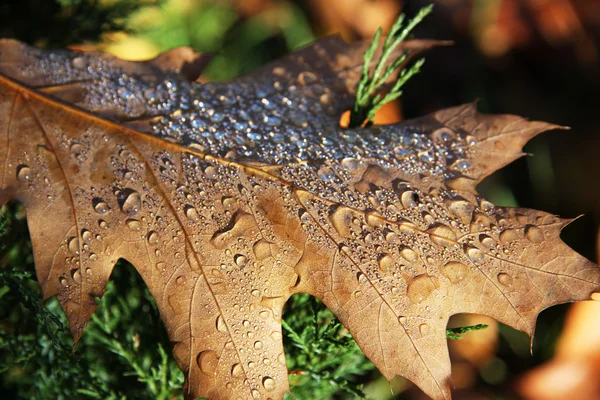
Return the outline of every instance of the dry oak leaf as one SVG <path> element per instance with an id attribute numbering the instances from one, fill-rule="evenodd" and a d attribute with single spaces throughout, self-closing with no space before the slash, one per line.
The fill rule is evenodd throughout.
<path id="1" fill-rule="evenodd" d="M 144 63 L 123 62 L 106 55 L 40 50 L 9 40 L 0 41 L 0 203 L 13 198 L 25 204 L 31 233 L 38 279 L 44 298 L 56 295 L 66 312 L 76 341 L 81 334 L 118 258 L 125 258 L 137 268 L 157 303 L 173 346 L 174 355 L 186 378 L 186 397 L 280 399 L 289 390 L 281 330 L 282 306 L 293 293 L 306 292 L 322 300 L 344 324 L 363 351 L 388 380 L 399 374 L 413 381 L 434 399 L 450 398 L 450 366 L 445 333 L 447 321 L 455 313 L 485 314 L 532 335 L 538 313 L 550 305 L 589 298 L 600 286 L 600 269 L 561 242 L 559 232 L 569 221 L 537 210 L 496 207 L 478 195 L 474 187 L 485 177 L 520 156 L 523 144 L 536 134 L 557 126 L 509 115 L 487 116 L 478 114 L 473 103 L 393 125 L 343 130 L 338 127 L 339 114 L 351 107 L 366 43 L 347 44 L 338 38 L 329 38 L 229 83 L 195 84 L 177 73 L 178 63 L 171 59 L 172 72 L 152 61 Z M 418 41 L 405 45 L 416 51 L 432 46 L 434 42 Z"/>

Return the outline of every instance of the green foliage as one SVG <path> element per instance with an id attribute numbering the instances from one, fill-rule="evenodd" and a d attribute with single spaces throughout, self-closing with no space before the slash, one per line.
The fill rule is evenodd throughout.
<path id="1" fill-rule="evenodd" d="M 402 95 L 402 87 L 412 76 L 418 73 L 424 62 L 423 57 L 415 62 L 410 68 L 406 69 L 411 52 L 404 52 L 391 63 L 390 59 L 396 56 L 398 48 L 416 26 L 432 11 L 433 5 L 429 5 L 421 9 L 414 18 L 405 25 L 405 14 L 400 15 L 393 25 L 384 41 L 380 57 L 371 74 L 371 67 L 375 53 L 379 46 L 382 29 L 378 29 L 369 48 L 365 53 L 361 78 L 357 87 L 356 100 L 351 113 L 349 127 L 356 127 L 372 123 L 376 113 L 383 105 L 398 98 Z M 398 78 L 387 93 L 385 92 L 387 80 L 398 70 L 400 70 Z"/>
<path id="2" fill-rule="evenodd" d="M 3 388 L 15 398 L 28 399 L 77 399 L 81 398 L 116 399 L 180 399 L 183 377 L 170 354 L 170 347 L 166 333 L 160 322 L 155 304 L 140 278 L 131 266 L 118 265 L 96 312 L 87 326 L 75 352 L 71 351 L 72 341 L 65 315 L 56 299 L 50 299 L 42 306 L 38 285 L 33 276 L 31 263 L 20 267 L 11 267 L 3 263 L 0 270 L 0 374 Z M 15 207 L 5 208 L 0 216 L 1 238 L 6 245 L 5 238 L 11 235 L 12 225 L 20 225 L 23 221 L 18 221 L 19 209 Z M 1 253 L 10 252 L 9 246 L 5 246 Z"/>
<path id="3" fill-rule="evenodd" d="M 284 341 L 284 346 L 287 359 L 287 365 L 290 372 L 290 384 L 292 397 L 300 399 L 311 398 L 328 399 L 337 394 L 345 393 L 360 398 L 365 398 L 360 381 L 362 376 L 374 369 L 372 363 L 367 360 L 351 336 L 323 303 L 311 296 L 302 294 L 293 296 L 286 305 L 287 312 L 283 321 Z"/>

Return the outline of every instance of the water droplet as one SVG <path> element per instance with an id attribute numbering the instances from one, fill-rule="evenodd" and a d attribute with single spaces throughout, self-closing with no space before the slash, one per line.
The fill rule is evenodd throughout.
<path id="1" fill-rule="evenodd" d="M 408 261 L 413 263 L 417 261 L 418 259 L 416 252 L 411 249 L 407 247 L 405 247 L 400 250 L 400 255 Z"/>
<path id="2" fill-rule="evenodd" d="M 526 225 L 525 230 L 525 236 L 530 242 L 535 243 L 540 243 L 544 241 L 544 234 L 542 230 L 538 227 L 534 225 Z"/>
<path id="3" fill-rule="evenodd" d="M 139 220 L 133 219 L 127 219 L 126 222 L 127 227 L 132 230 L 134 231 L 138 231 L 141 230 L 142 226 L 142 224 Z"/>
<path id="4" fill-rule="evenodd" d="M 464 280 L 468 273 L 469 269 L 465 264 L 458 262 L 449 262 L 442 267 L 441 272 L 445 276 L 449 279 L 451 283 L 455 284 L 459 283 Z"/>
<path id="5" fill-rule="evenodd" d="M 448 210 L 452 215 L 460 218 L 471 217 L 474 210 L 474 206 L 466 200 L 452 200 L 448 206 Z"/>
<path id="6" fill-rule="evenodd" d="M 141 197 L 139 193 L 135 191 L 131 190 L 123 191 L 123 198 L 120 202 L 120 207 L 123 212 L 124 213 L 129 216 L 135 216 L 140 212 L 141 208 Z"/>
<path id="7" fill-rule="evenodd" d="M 198 366 L 201 372 L 205 374 L 210 376 L 216 374 L 216 369 L 218 365 L 219 357 L 215 351 L 211 350 L 206 350 L 201 352 L 197 355 L 196 360 Z"/>
<path id="8" fill-rule="evenodd" d="M 108 223 L 104 220 L 100 219 L 99 221 L 98 219 L 98 224 L 100 228 L 105 230 L 108 229 Z"/>
<path id="9" fill-rule="evenodd" d="M 509 275 L 505 273 L 499 273 L 497 277 L 498 282 L 504 286 L 508 287 L 512 287 L 513 282 L 513 278 Z"/>
<path id="10" fill-rule="evenodd" d="M 73 143 L 70 147 L 70 151 L 75 157 L 79 156 L 82 152 L 83 150 L 83 146 L 79 143 Z"/>
<path id="11" fill-rule="evenodd" d="M 75 237 L 70 237 L 67 241 L 68 250 L 72 253 L 75 254 L 79 254 L 79 242 L 77 238 Z"/>
<path id="12" fill-rule="evenodd" d="M 479 236 L 479 240 L 482 245 L 488 249 L 492 249 L 495 248 L 496 244 L 496 242 L 493 238 L 489 236 L 484 234 L 480 234 Z"/>
<path id="13" fill-rule="evenodd" d="M 420 303 L 426 299 L 436 288 L 431 276 L 425 274 L 421 274 L 412 279 L 412 281 L 408 284 L 407 295 L 413 303 Z"/>
<path id="14" fill-rule="evenodd" d="M 394 266 L 394 261 L 391 255 L 387 254 L 385 255 L 379 259 L 379 266 L 381 270 L 385 272 L 386 271 L 390 269 Z"/>
<path id="15" fill-rule="evenodd" d="M 30 180 L 32 177 L 32 170 L 28 166 L 23 164 L 24 165 L 19 165 L 17 168 L 17 179 L 24 182 Z"/>
<path id="16" fill-rule="evenodd" d="M 470 260 L 475 263 L 478 263 L 484 260 L 484 253 L 480 250 L 477 248 L 473 247 L 469 247 L 466 252 Z"/>
<path id="17" fill-rule="evenodd" d="M 195 207 L 189 205 L 185 207 L 185 214 L 188 219 L 193 222 L 195 222 L 199 219 L 199 215 Z"/>
<path id="18" fill-rule="evenodd" d="M 436 244 L 440 246 L 451 246 L 456 242 L 457 237 L 453 229 L 448 226 L 441 224 L 439 224 L 428 230 L 431 240 Z"/>
<path id="19" fill-rule="evenodd" d="M 236 363 L 232 365 L 231 373 L 232 377 L 237 378 L 242 377 L 243 375 L 243 369 L 240 363 Z"/>
<path id="20" fill-rule="evenodd" d="M 180 276 L 176 278 L 176 284 L 181 285 L 183 285 L 185 282 L 185 278 L 184 276 Z"/>
<path id="21" fill-rule="evenodd" d="M 312 72 L 307 72 L 302 72 L 298 75 L 297 80 L 298 84 L 299 84 L 304 86 L 309 85 L 317 81 L 317 75 Z"/>
<path id="22" fill-rule="evenodd" d="M 272 391 L 275 389 L 276 385 L 274 379 L 271 379 L 273 378 L 266 376 L 268 377 L 263 378 L 263 387 L 268 391 Z"/>
<path id="23" fill-rule="evenodd" d="M 256 399 L 260 399 L 261 396 L 259 391 L 255 389 L 252 389 L 251 392 L 252 397 Z"/>
<path id="24" fill-rule="evenodd" d="M 60 277 L 59 280 L 60 284 L 64 287 L 68 287 L 69 286 L 67 278 L 63 277 Z"/>
<path id="25" fill-rule="evenodd" d="M 429 332 L 430 330 L 430 326 L 427 324 L 424 323 L 419 325 L 419 330 L 422 336 L 426 336 Z"/>
<path id="26" fill-rule="evenodd" d="M 96 254 L 94 253 L 90 253 L 89 257 L 90 261 L 97 261 L 97 257 L 98 258 Z"/>
<path id="27" fill-rule="evenodd" d="M 403 326 L 405 326 L 407 322 L 407 318 L 404 316 L 399 316 L 398 319 L 399 323 Z"/>
<path id="28" fill-rule="evenodd" d="M 404 208 L 410 208 L 415 207 L 419 199 L 418 194 L 412 191 L 405 191 L 401 196 L 401 202 Z"/>
<path id="29" fill-rule="evenodd" d="M 106 214 L 109 210 L 109 208 L 106 202 L 99 198 L 95 198 L 92 202 L 95 212 L 101 215 Z"/>
<path id="30" fill-rule="evenodd" d="M 74 282 L 79 283 L 81 283 L 81 274 L 80 269 L 76 268 L 78 269 L 74 269 L 71 271 L 71 275 L 72 277 Z"/>
<path id="31" fill-rule="evenodd" d="M 368 282 L 368 279 L 364 273 L 360 272 L 359 271 L 356 275 L 357 280 L 359 284 L 364 284 Z"/>
<path id="32" fill-rule="evenodd" d="M 257 349 L 257 350 L 262 349 L 263 345 L 262 341 L 256 341 L 254 344 L 254 348 Z"/>
<path id="33" fill-rule="evenodd" d="M 93 235 L 89 230 L 85 229 L 83 229 L 82 232 L 82 239 L 87 242 L 89 242 L 92 240 L 93 236 Z"/>
<path id="34" fill-rule="evenodd" d="M 272 255 L 271 251 L 271 247 L 269 243 L 265 240 L 262 239 L 260 240 L 254 244 L 253 248 L 253 252 L 255 256 L 257 261 L 262 261 L 271 256 Z"/>
<path id="35" fill-rule="evenodd" d="M 348 238 L 352 238 L 350 227 L 352 219 L 355 214 L 351 208 L 343 206 L 339 206 L 329 215 L 329 219 L 334 228 L 340 236 Z"/>
<path id="36" fill-rule="evenodd" d="M 502 231 L 499 236 L 499 239 L 501 243 L 506 245 L 514 241 L 519 240 L 519 235 L 516 230 L 512 229 L 509 229 Z"/>
<path id="37" fill-rule="evenodd" d="M 488 214 L 494 214 L 495 210 L 495 206 L 490 202 L 486 200 L 482 200 L 480 204 L 480 206 L 481 210 Z"/>
<path id="38" fill-rule="evenodd" d="M 150 231 L 147 239 L 149 244 L 152 245 L 157 245 L 159 242 L 159 236 L 157 232 L 155 231 Z"/>
<path id="39" fill-rule="evenodd" d="M 238 254 L 234 256 L 234 260 L 237 266 L 241 268 L 245 267 L 248 261 L 247 257 L 243 255 L 239 254 Z"/>

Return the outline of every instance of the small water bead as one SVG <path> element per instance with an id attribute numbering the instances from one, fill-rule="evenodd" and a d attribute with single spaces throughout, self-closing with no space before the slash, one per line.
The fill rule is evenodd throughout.
<path id="1" fill-rule="evenodd" d="M 254 348 L 258 350 L 262 349 L 263 348 L 263 344 L 262 341 L 256 341 L 254 344 Z"/>
<path id="2" fill-rule="evenodd" d="M 60 277 L 59 280 L 60 284 L 64 287 L 69 287 L 68 279 L 64 277 Z"/>
<path id="3" fill-rule="evenodd" d="M 184 276 L 180 276 L 176 278 L 176 284 L 181 285 L 183 285 L 184 284 L 186 280 Z"/>
<path id="4" fill-rule="evenodd" d="M 544 241 L 544 234 L 542 230 L 538 227 L 534 225 L 527 225 L 525 228 L 524 233 L 525 231 L 525 236 L 530 242 L 535 243 L 540 243 Z"/>
<path id="5" fill-rule="evenodd" d="M 120 205 L 121 209 L 126 215 L 131 216 L 135 216 L 140 212 L 141 208 L 141 196 L 137 191 L 130 190 L 125 193 L 124 200 Z"/>
<path id="6" fill-rule="evenodd" d="M 96 254 L 94 253 L 90 253 L 89 257 L 90 261 L 97 261 L 97 257 L 98 258 Z"/>
<path id="7" fill-rule="evenodd" d="M 499 273 L 497 277 L 498 282 L 504 286 L 508 287 L 512 287 L 513 282 L 513 278 L 509 275 L 505 273 Z"/>
<path id="8" fill-rule="evenodd" d="M 100 219 L 99 221 L 98 219 L 98 225 L 100 228 L 105 230 L 108 229 L 108 223 L 104 220 Z"/>
<path id="9" fill-rule="evenodd" d="M 266 376 L 268 377 L 263 378 L 263 382 L 262 383 L 264 388 L 268 391 L 272 391 L 276 388 L 276 384 L 274 380 L 270 377 Z"/>
<path id="10" fill-rule="evenodd" d="M 251 392 L 252 397 L 255 399 L 259 399 L 261 398 L 260 391 L 256 389 L 252 389 Z"/>
<path id="11" fill-rule="evenodd" d="M 430 331 L 430 326 L 427 324 L 424 323 L 419 325 L 419 330 L 422 336 L 426 336 Z"/>
<path id="12" fill-rule="evenodd" d="M 17 167 L 17 179 L 24 182 L 29 181 L 32 177 L 32 171 L 30 167 L 26 165 L 22 164 Z"/>

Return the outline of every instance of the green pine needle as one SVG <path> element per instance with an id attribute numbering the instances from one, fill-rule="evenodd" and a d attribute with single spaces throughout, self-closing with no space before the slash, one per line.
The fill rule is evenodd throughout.
<path id="1" fill-rule="evenodd" d="M 446 330 L 446 338 L 456 340 L 461 340 L 463 335 L 469 332 L 481 330 L 485 329 L 489 326 L 485 324 L 477 324 L 479 325 L 468 326 L 464 327 L 450 328 Z"/>
<path id="2" fill-rule="evenodd" d="M 410 55 L 411 51 L 403 52 L 394 62 L 389 62 L 392 57 L 396 56 L 397 48 L 408 36 L 411 32 L 433 9 L 433 4 L 421 9 L 414 18 L 405 25 L 405 18 L 404 13 L 398 17 L 384 41 L 381 55 L 372 73 L 370 71 L 374 55 L 379 45 L 382 29 L 378 29 L 371 44 L 365 53 L 361 78 L 357 87 L 356 100 L 351 113 L 349 127 L 365 126 L 371 124 L 377 111 L 385 104 L 398 98 L 403 94 L 401 89 L 410 78 L 419 72 L 424 62 L 423 58 L 419 59 L 408 69 L 402 69 L 396 82 L 386 94 L 386 83 L 392 74 L 402 67 Z"/>

